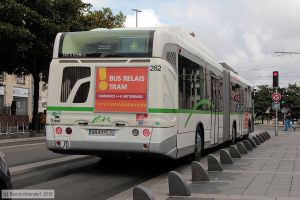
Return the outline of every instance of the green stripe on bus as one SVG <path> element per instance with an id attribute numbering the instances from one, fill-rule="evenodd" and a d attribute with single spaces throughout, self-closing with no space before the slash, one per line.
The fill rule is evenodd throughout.
<path id="1" fill-rule="evenodd" d="M 52 106 L 48 106 L 47 109 L 49 111 L 94 111 L 94 108 L 92 107 L 66 107 Z"/>
<path id="2" fill-rule="evenodd" d="M 206 114 L 210 114 L 211 112 L 212 111 L 200 110 L 184 109 L 174 109 L 158 108 L 149 108 L 148 111 L 150 113 L 191 113 Z"/>
<path id="3" fill-rule="evenodd" d="M 148 111 L 150 113 L 177 113 L 177 109 L 173 109 L 159 108 L 149 108 Z"/>
<path id="4" fill-rule="evenodd" d="M 183 109 L 177 109 L 159 108 L 149 108 L 148 111 L 150 113 L 186 113 L 205 114 L 211 114 L 211 111 L 209 110 L 201 110 Z M 91 107 L 70 107 L 52 106 L 48 106 L 47 109 L 49 111 L 76 111 L 89 112 L 93 112 L 95 108 Z M 231 113 L 231 115 L 237 115 L 241 113 L 239 113 Z M 221 114 L 224 112 L 219 112 L 217 113 Z"/>

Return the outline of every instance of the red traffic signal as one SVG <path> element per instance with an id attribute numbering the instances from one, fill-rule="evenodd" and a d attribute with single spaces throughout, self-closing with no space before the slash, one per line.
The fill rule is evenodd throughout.
<path id="1" fill-rule="evenodd" d="M 277 71 L 273 71 L 273 85 L 274 89 L 276 87 L 278 87 L 279 83 L 278 85 L 279 79 L 279 72 Z"/>

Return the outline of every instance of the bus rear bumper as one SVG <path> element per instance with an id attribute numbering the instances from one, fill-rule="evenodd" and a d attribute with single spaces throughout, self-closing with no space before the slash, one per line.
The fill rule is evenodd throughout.
<path id="1" fill-rule="evenodd" d="M 83 141 L 70 141 L 70 145 L 69 149 L 62 148 L 63 140 L 59 141 L 62 144 L 60 145 L 57 144 L 58 140 L 47 140 L 47 145 L 48 149 L 56 153 L 67 154 L 72 154 L 95 155 L 120 155 L 124 154 L 130 156 L 142 154 L 151 154 L 160 155 L 164 157 L 169 157 L 175 159 L 177 155 L 176 141 L 176 137 L 171 137 L 159 143 L 152 143 L 148 141 L 132 142 L 115 142 L 111 141 L 107 142 Z"/>

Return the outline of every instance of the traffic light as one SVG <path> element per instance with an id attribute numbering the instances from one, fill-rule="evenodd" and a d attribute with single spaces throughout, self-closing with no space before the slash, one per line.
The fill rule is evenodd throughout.
<path id="1" fill-rule="evenodd" d="M 274 88 L 278 87 L 279 77 L 279 72 L 277 71 L 273 71 L 273 88 Z"/>

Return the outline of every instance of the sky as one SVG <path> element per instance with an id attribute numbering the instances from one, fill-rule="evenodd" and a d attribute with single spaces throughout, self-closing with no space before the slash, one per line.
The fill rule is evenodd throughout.
<path id="1" fill-rule="evenodd" d="M 220 62 L 225 62 L 233 68 L 242 76 L 256 85 L 267 84 L 272 85 L 272 71 L 279 71 L 279 82 L 281 87 L 285 87 L 289 84 L 300 83 L 300 0 L 125 0 L 84 0 L 92 5 L 95 10 L 105 7 L 110 7 L 115 15 L 120 11 L 127 16 L 126 18 L 125 27 L 135 27 L 136 19 L 135 12 L 131 9 L 138 9 L 142 11 L 138 15 L 138 27 L 145 27 L 168 26 L 177 26 L 188 32 L 194 32 L 198 40 L 212 51 Z M 297 52 L 298 54 L 277 54 L 274 52 Z"/>

